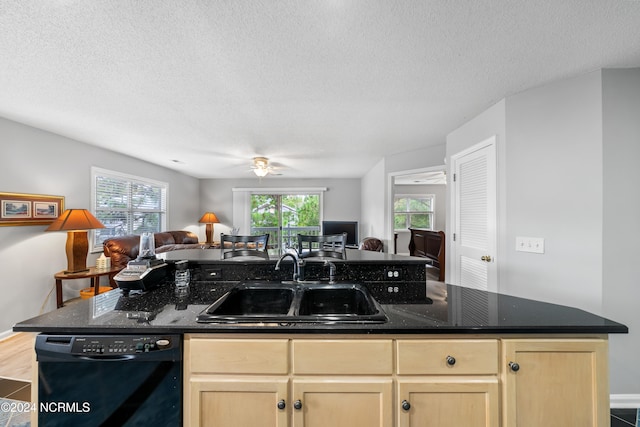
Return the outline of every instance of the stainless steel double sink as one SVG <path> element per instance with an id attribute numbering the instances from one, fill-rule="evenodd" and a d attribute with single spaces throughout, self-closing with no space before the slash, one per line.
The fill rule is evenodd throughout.
<path id="1" fill-rule="evenodd" d="M 197 317 L 197 321 L 203 323 L 289 323 L 310 322 L 333 323 L 349 322 L 380 323 L 386 322 L 387 318 L 379 303 L 373 298 L 365 287 L 356 283 L 341 283 L 337 284 L 311 283 L 247 282 L 237 285 L 200 313 Z"/>

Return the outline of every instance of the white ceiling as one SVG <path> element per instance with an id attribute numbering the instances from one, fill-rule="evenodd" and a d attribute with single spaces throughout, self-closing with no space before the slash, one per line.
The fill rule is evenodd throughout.
<path id="1" fill-rule="evenodd" d="M 428 171 L 430 172 L 412 173 L 408 173 L 403 175 L 399 175 L 394 177 L 394 185 L 446 185 L 446 175 L 444 171 Z"/>
<path id="2" fill-rule="evenodd" d="M 251 157 L 266 156 L 282 168 L 283 177 L 360 177 L 385 156 L 444 143 L 446 134 L 506 96 L 559 79 L 603 68 L 640 66 L 640 0 L 414 0 L 238 0 L 220 1 L 146 0 L 127 1 L 103 0 L 0 0 L 0 116 L 153 162 L 200 178 L 251 176 Z"/>

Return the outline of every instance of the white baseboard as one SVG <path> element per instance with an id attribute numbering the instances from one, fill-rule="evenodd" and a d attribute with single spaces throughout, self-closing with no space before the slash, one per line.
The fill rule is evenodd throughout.
<path id="1" fill-rule="evenodd" d="M 8 330 L 6 331 L 0 332 L 0 341 L 11 336 L 12 335 L 16 333 L 12 330 Z"/>
<path id="2" fill-rule="evenodd" d="M 631 408 L 640 408 L 640 394 L 611 394 L 610 397 L 610 407 L 618 409 Z"/>

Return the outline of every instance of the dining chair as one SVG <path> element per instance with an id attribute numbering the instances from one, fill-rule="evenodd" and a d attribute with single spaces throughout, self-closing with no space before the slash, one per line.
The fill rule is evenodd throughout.
<path id="1" fill-rule="evenodd" d="M 270 259 L 267 251 L 268 247 L 269 234 L 251 236 L 247 235 L 230 235 L 221 233 L 220 237 L 221 253 L 221 259 L 226 259 L 236 257 L 258 257 L 266 259 Z"/>
<path id="2" fill-rule="evenodd" d="M 342 259 L 346 259 L 346 245 L 347 233 L 341 233 L 343 234 L 325 235 L 319 235 L 315 236 L 298 234 L 298 252 L 302 258 L 315 257 L 328 257 Z"/>

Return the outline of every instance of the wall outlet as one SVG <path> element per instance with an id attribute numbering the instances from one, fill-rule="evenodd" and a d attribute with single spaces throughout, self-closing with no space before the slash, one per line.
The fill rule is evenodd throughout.
<path id="1" fill-rule="evenodd" d="M 524 237 L 516 236 L 516 251 L 535 253 L 544 254 L 544 238 Z"/>
<path id="2" fill-rule="evenodd" d="M 384 280 L 403 280 L 403 273 L 401 268 L 399 267 L 386 267 L 384 271 Z"/>

